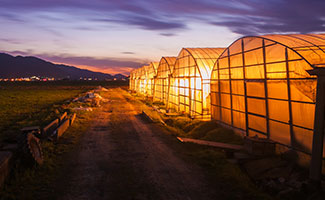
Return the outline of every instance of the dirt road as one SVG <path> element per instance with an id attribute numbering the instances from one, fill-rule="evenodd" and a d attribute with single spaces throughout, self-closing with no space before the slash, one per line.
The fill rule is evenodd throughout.
<path id="1" fill-rule="evenodd" d="M 73 199 L 153 199 L 216 199 L 211 188 L 208 187 L 204 178 L 203 174 L 197 166 L 185 162 L 177 156 L 175 152 L 168 147 L 161 138 L 161 129 L 155 125 L 147 122 L 141 118 L 139 109 L 131 103 L 125 98 L 126 93 L 120 89 L 110 89 L 108 93 L 111 102 L 102 107 L 90 130 L 84 136 L 78 150 L 70 161 L 71 172 L 66 174 L 64 182 L 65 188 L 60 193 L 60 199 L 68 200 Z"/>

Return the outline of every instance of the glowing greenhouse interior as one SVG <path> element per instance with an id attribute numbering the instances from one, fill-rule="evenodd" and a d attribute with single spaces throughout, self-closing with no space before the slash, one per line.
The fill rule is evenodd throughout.
<path id="1" fill-rule="evenodd" d="M 183 48 L 180 52 L 176 60 L 174 68 L 172 74 L 170 90 L 169 102 L 168 106 L 177 110 L 178 111 L 183 112 L 190 115 L 190 117 L 195 118 L 210 120 L 210 82 L 211 72 L 215 62 L 224 50 L 223 48 Z"/>
<path id="2" fill-rule="evenodd" d="M 144 88 L 144 94 L 148 96 L 152 97 L 154 93 L 155 79 L 155 77 L 157 73 L 158 65 L 160 63 L 156 62 L 151 62 L 149 65 L 144 67 L 145 74 L 145 78 L 146 82 Z"/>
<path id="3" fill-rule="evenodd" d="M 133 91 L 137 90 L 136 89 L 136 81 L 137 75 L 136 73 L 137 69 L 135 69 L 130 72 L 129 81 L 129 89 Z"/>
<path id="4" fill-rule="evenodd" d="M 218 59 L 212 72 L 211 81 L 211 96 L 212 118 L 222 123 L 236 128 L 245 132 L 247 136 L 255 136 L 264 137 L 307 153 L 310 153 L 312 148 L 317 81 L 316 76 L 312 76 L 306 71 L 325 66 L 325 34 L 309 34 L 307 35 L 269 35 L 254 37 L 244 37 L 239 39 L 230 45 Z"/>
<path id="5" fill-rule="evenodd" d="M 140 94 L 144 94 L 146 93 L 147 79 L 147 75 L 146 71 L 148 66 L 144 66 L 140 68 L 139 69 L 139 73 L 138 71 L 139 79 L 139 85 L 137 89 L 139 90 L 137 90 Z"/>
<path id="6" fill-rule="evenodd" d="M 170 80 L 174 66 L 176 59 L 176 57 L 162 57 L 159 63 L 157 71 L 157 74 L 155 78 L 154 95 L 154 101 L 158 101 L 162 102 L 166 105 L 168 104 L 168 100 L 170 87 Z"/>

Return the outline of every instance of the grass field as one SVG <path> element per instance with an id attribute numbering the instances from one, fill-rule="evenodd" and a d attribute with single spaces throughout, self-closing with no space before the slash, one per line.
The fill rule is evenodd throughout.
<path id="1" fill-rule="evenodd" d="M 65 160 L 71 152 L 75 151 L 80 139 L 83 134 L 91 124 L 93 118 L 96 116 L 97 111 L 95 108 L 93 112 L 86 112 L 78 113 L 77 117 L 74 123 L 60 139 L 59 141 L 55 143 L 48 141 L 43 141 L 42 146 L 44 158 L 44 163 L 40 166 L 35 166 L 31 168 L 27 168 L 18 162 L 14 165 L 10 179 L 6 181 L 4 187 L 0 189 L 0 199 L 17 200 L 24 199 L 28 200 L 55 199 L 56 194 L 53 192 L 57 185 L 62 184 L 55 181 L 58 176 L 64 176 L 66 166 L 65 165 Z"/>
<path id="2" fill-rule="evenodd" d="M 57 104 L 59 104 L 85 91 L 85 89 L 75 88 L 74 87 L 68 88 L 60 88 L 60 86 L 52 86 L 54 87 L 42 88 L 36 88 L 24 87 L 5 89 L 0 89 L 0 108 L 1 106 L 0 115 L 0 131 L 1 133 L 0 138 L 4 138 L 10 137 L 11 132 L 16 132 L 21 128 L 25 126 L 32 126 L 43 125 L 49 121 L 53 120 L 60 112 L 60 110 Z"/>
<path id="3" fill-rule="evenodd" d="M 61 105 L 67 100 L 68 100 L 99 85 L 105 85 L 118 86 L 128 83 L 118 81 L 114 82 L 78 81 L 60 81 L 56 82 L 0 82 L 0 140 L 9 139 L 13 138 L 15 134 L 17 134 L 22 127 L 31 126 L 44 126 L 63 112 L 64 110 Z"/>

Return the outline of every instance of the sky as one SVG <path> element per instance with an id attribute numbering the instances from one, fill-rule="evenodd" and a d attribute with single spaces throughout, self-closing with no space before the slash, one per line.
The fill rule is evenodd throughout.
<path id="1" fill-rule="evenodd" d="M 130 70 L 140 67 L 145 64 L 154 61 L 158 62 L 162 56 L 177 56 L 182 47 L 228 47 L 234 40 L 247 35 L 258 35 L 280 33 L 312 33 L 325 32 L 325 0 L 172 0 L 21 0 L 0 0 L 0 51 L 14 55 L 35 56 L 56 63 L 72 65 L 78 67 L 113 74 L 120 73 L 128 75 Z"/>

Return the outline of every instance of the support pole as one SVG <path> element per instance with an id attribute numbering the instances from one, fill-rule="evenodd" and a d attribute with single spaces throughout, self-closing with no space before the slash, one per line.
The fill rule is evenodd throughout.
<path id="1" fill-rule="evenodd" d="M 316 102 L 315 111 L 314 126 L 313 141 L 312 152 L 312 156 L 310 165 L 310 169 L 309 176 L 312 182 L 313 182 L 318 185 L 319 185 L 321 181 L 322 171 L 323 144 L 324 134 L 325 104 L 325 71 L 316 69 L 307 72 L 312 75 L 317 75 L 317 81 Z"/>
<path id="2" fill-rule="evenodd" d="M 286 73 L 287 87 L 288 103 L 289 113 L 289 117 L 290 135 L 290 141 L 292 148 L 295 144 L 293 142 L 294 135 L 293 126 L 293 121 L 292 106 L 291 89 L 290 74 L 289 63 L 288 52 L 288 48 L 285 48 L 285 52 L 286 68 Z"/>
<path id="3" fill-rule="evenodd" d="M 264 86 L 265 94 L 264 92 L 265 97 L 265 101 L 266 115 L 266 122 L 267 134 L 267 138 L 270 139 L 270 124 L 269 111 L 268 94 L 267 72 L 267 68 L 266 63 L 267 63 L 266 58 L 266 52 L 265 41 L 263 38 L 262 42 L 263 54 L 263 59 L 264 77 Z"/>
<path id="4" fill-rule="evenodd" d="M 244 88 L 245 104 L 245 114 L 246 130 L 246 136 L 249 136 L 249 130 L 248 113 L 248 106 L 247 87 L 246 79 L 245 62 L 245 54 L 244 41 L 243 38 L 241 43 L 242 45 L 242 56 L 243 68 L 243 72 Z"/>
<path id="5" fill-rule="evenodd" d="M 228 54 L 228 70 L 229 76 L 228 74 L 229 82 L 229 92 L 230 100 L 231 116 L 231 126 L 234 126 L 233 107 L 233 102 L 232 95 L 233 97 L 232 89 L 231 74 L 231 68 L 230 70 L 231 62 L 230 55 L 230 51 L 229 48 L 227 52 Z"/>

